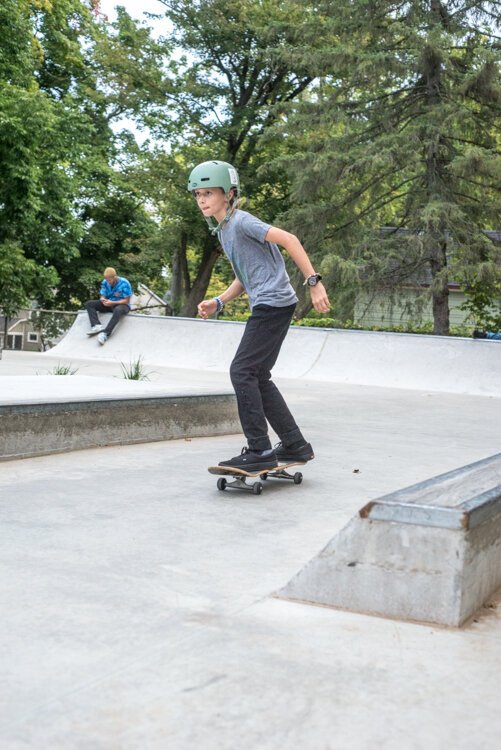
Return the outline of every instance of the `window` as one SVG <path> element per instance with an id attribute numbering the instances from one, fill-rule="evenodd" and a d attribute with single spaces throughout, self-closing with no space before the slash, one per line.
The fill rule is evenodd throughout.
<path id="1" fill-rule="evenodd" d="M 28 332 L 28 342 L 31 343 L 38 343 L 39 341 L 39 334 L 34 332 Z"/>
<path id="2" fill-rule="evenodd" d="M 23 337 L 22 334 L 8 334 L 7 339 L 7 349 L 16 350 L 21 350 L 22 348 Z"/>

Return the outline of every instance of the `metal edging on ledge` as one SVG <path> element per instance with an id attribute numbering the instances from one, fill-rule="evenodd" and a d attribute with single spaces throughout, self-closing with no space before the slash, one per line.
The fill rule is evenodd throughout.
<path id="1" fill-rule="evenodd" d="M 418 503 L 402 503 L 387 501 L 383 502 L 376 500 L 369 503 L 359 511 L 359 517 L 373 521 L 383 521 L 426 526 L 453 529 L 464 529 L 469 527 L 468 513 L 462 509 L 416 504 Z"/>
<path id="2" fill-rule="evenodd" d="M 487 468 L 501 460 L 501 452 L 480 460 L 372 500 L 359 510 L 359 516 L 363 519 L 401 523 L 443 528 L 469 530 L 501 514 L 501 483 L 496 485 L 453 506 L 447 506 L 432 502 L 420 503 L 414 500 L 422 491 L 428 491 L 435 486 L 438 493 L 446 488 L 448 481 L 456 480 L 462 476 L 466 479 L 483 467 Z"/>
<path id="3" fill-rule="evenodd" d="M 452 529 L 471 529 L 501 513 L 501 485 L 487 492 L 481 494 L 453 508 L 429 505 L 376 500 L 369 503 L 359 511 L 359 517 L 370 520 L 392 522 Z"/>
<path id="4" fill-rule="evenodd" d="M 383 496 L 376 499 L 375 502 L 395 502 L 399 503 L 404 502 L 406 497 L 415 495 L 418 491 L 427 489 L 442 482 L 460 477 L 462 475 L 466 476 L 473 471 L 483 466 L 487 467 L 501 459 L 501 453 L 498 453 L 457 468 L 442 474 L 440 474 Z"/>
<path id="5" fill-rule="evenodd" d="M 461 509 L 468 514 L 469 520 L 468 528 L 473 528 L 477 526 L 501 512 L 501 484 L 461 504 Z"/>

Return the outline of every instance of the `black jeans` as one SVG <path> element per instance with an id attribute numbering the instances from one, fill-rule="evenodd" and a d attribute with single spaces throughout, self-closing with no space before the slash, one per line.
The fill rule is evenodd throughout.
<path id="1" fill-rule="evenodd" d="M 230 375 L 237 399 L 240 421 L 250 449 L 258 451 L 272 448 L 268 433 L 267 419 L 285 446 L 304 439 L 280 392 L 271 380 L 271 370 L 275 363 L 289 328 L 295 305 L 280 308 L 263 305 L 259 305 L 253 308 L 251 316 L 247 322 L 243 336 L 230 368 Z"/>
<path id="2" fill-rule="evenodd" d="M 91 326 L 101 324 L 97 312 L 106 313 L 111 313 L 111 316 L 104 330 L 104 331 L 109 337 L 121 318 L 130 312 L 129 306 L 125 304 L 115 305 L 112 307 L 107 307 L 99 300 L 91 300 L 86 302 L 85 306 L 88 313 Z"/>

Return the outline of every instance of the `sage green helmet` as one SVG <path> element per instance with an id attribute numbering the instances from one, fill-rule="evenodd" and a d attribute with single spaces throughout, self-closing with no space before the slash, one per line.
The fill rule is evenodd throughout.
<path id="1" fill-rule="evenodd" d="M 204 162 L 196 166 L 192 171 L 189 177 L 188 184 L 188 190 L 192 192 L 197 189 L 212 188 L 218 187 L 223 189 L 226 195 L 233 188 L 236 192 L 236 197 L 240 196 L 240 184 L 237 170 L 230 164 L 226 162 L 217 160 L 213 160 Z"/>

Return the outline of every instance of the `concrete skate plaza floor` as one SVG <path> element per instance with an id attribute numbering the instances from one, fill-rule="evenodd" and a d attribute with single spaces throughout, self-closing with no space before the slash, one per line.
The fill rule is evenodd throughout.
<path id="1" fill-rule="evenodd" d="M 376 747 L 387 749 L 499 748 L 500 727 L 501 604 L 497 595 L 464 630 L 448 630 L 274 600 L 269 595 L 282 586 L 370 499 L 500 451 L 501 399 L 302 381 L 277 380 L 318 456 L 304 471 L 303 485 L 269 484 L 260 497 L 238 492 L 219 493 L 206 466 L 236 453 L 244 443 L 241 435 L 96 449 L 0 464 L 0 503 L 2 520 L 1 581 L 2 716 L 0 730 L 1 748 L 99 749 L 166 748 L 360 750 Z M 32 374 L 40 359 L 7 352 L 0 366 L 2 374 Z M 175 383 L 186 379 L 186 372 L 153 368 L 152 381 Z M 120 366 L 103 362 L 79 374 L 113 375 Z M 193 379 L 228 387 L 226 375 L 198 373 Z"/>

